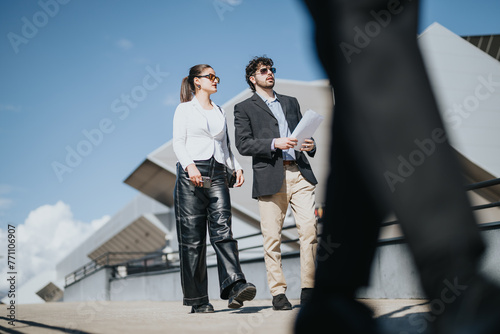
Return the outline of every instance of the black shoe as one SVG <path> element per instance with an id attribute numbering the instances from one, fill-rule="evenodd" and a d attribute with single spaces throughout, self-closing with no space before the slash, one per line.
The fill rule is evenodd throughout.
<path id="1" fill-rule="evenodd" d="M 204 304 L 198 305 L 193 305 L 191 311 L 191 313 L 214 313 L 214 309 L 212 304 L 208 303 Z"/>
<path id="2" fill-rule="evenodd" d="M 253 299 L 256 294 L 256 286 L 251 283 L 236 282 L 231 290 L 229 294 L 228 307 L 234 309 L 242 307 L 244 301 L 249 301 Z"/>
<path id="3" fill-rule="evenodd" d="M 313 288 L 302 288 L 300 298 L 300 303 L 302 307 L 304 305 L 312 299 L 312 296 Z"/>
<path id="4" fill-rule="evenodd" d="M 295 334 L 325 333 L 360 334 L 378 334 L 380 333 L 371 310 L 361 303 L 357 301 L 352 297 L 332 294 L 321 293 L 314 291 L 311 300 L 301 307 L 295 322 L 294 329 Z"/>
<path id="5" fill-rule="evenodd" d="M 292 305 L 291 304 L 287 298 L 285 294 L 277 294 L 279 295 L 273 296 L 272 305 L 273 303 L 273 310 L 290 310 L 292 309 Z"/>
<path id="6" fill-rule="evenodd" d="M 432 307 L 428 315 L 430 319 L 435 319 L 432 325 L 436 334 L 464 333 L 471 334 L 496 334 L 500 333 L 500 287 L 481 276 L 477 276 L 469 282 L 461 282 L 457 279 L 450 281 L 446 292 L 441 294 L 441 300 L 438 301 L 444 306 L 444 311 L 440 310 L 440 314 L 433 314 Z"/>

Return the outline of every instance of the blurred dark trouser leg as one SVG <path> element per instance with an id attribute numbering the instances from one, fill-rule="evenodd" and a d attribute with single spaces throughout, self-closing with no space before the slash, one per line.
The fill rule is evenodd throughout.
<path id="1" fill-rule="evenodd" d="M 349 115 L 335 111 L 332 127 L 332 133 L 326 206 L 323 226 L 316 257 L 317 263 L 313 297 L 310 303 L 302 307 L 297 320 L 295 329 L 296 333 L 359 333 L 367 334 L 376 333 L 375 323 L 369 319 L 373 316 L 370 311 L 361 304 L 354 301 L 355 292 L 359 287 L 368 285 L 370 270 L 377 242 L 380 224 L 387 211 L 386 206 L 376 199 L 374 190 L 366 176 L 366 167 L 359 159 L 359 153 L 351 144 L 349 124 Z"/>
<path id="2" fill-rule="evenodd" d="M 399 219 L 420 273 L 425 292 L 431 297 L 439 297 L 448 282 L 466 283 L 476 272 L 477 261 L 483 250 L 483 245 L 463 188 L 463 182 L 456 156 L 447 141 L 443 141 L 444 129 L 416 42 L 418 2 L 356 1 L 328 1 L 308 0 L 317 28 L 318 52 L 336 92 L 336 113 L 342 114 L 343 144 L 348 145 L 360 166 L 361 179 L 365 180 L 381 207 L 387 205 L 394 210 Z M 332 212 L 324 224 L 337 224 L 336 213 Z M 386 15 L 385 26 L 374 18 Z M 330 194 L 336 192 L 335 184 L 329 184 L 332 188 Z M 332 199 L 327 198 L 328 206 Z"/>
<path id="3" fill-rule="evenodd" d="M 376 205 L 372 190 L 368 186 L 368 182 L 364 178 L 363 171 L 365 167 L 358 163 L 356 156 L 357 152 L 350 147 L 342 113 L 335 113 L 333 125 L 330 164 L 330 172 L 327 190 L 327 202 L 322 233 L 317 254 L 317 267 L 315 281 L 315 288 L 321 294 L 332 293 L 336 294 L 340 293 L 346 297 L 353 298 L 356 290 L 360 287 L 367 285 L 373 256 L 376 246 L 380 224 L 385 212 L 383 208 Z"/>

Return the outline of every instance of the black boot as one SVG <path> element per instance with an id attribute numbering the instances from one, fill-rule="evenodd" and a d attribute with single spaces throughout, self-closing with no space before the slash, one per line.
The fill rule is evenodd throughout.
<path id="1" fill-rule="evenodd" d="M 242 307 L 244 301 L 250 301 L 255 297 L 256 293 L 256 286 L 251 283 L 244 283 L 239 281 L 234 284 L 229 294 L 228 307 L 234 309 Z"/>
<path id="2" fill-rule="evenodd" d="M 273 296 L 272 305 L 273 303 L 273 310 L 290 310 L 292 309 L 292 305 L 291 304 L 287 298 L 285 294 L 277 294 L 279 295 Z"/>
<path id="3" fill-rule="evenodd" d="M 364 334 L 376 334 L 380 333 L 377 327 L 372 311 L 360 302 L 356 301 L 353 297 L 339 294 L 313 292 L 312 299 L 302 306 L 296 319 L 294 329 L 295 334 L 321 333 Z"/>
<path id="4" fill-rule="evenodd" d="M 455 334 L 459 333 L 476 334 L 495 334 L 500 333 L 500 287 L 480 275 L 478 275 L 467 282 L 460 282 L 456 280 L 450 283 L 447 290 L 441 293 L 441 298 L 436 300 L 435 303 L 442 303 L 444 311 L 440 309 L 440 314 L 433 314 L 432 307 L 429 316 L 436 319 L 431 324 L 436 334 Z"/>
<path id="5" fill-rule="evenodd" d="M 214 309 L 212 304 L 208 303 L 204 304 L 198 305 L 193 305 L 191 311 L 191 313 L 214 313 Z"/>

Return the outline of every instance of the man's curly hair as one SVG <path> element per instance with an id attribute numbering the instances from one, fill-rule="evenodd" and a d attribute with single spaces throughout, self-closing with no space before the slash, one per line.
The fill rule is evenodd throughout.
<path id="1" fill-rule="evenodd" d="M 255 75 L 257 70 L 261 65 L 268 66 L 273 66 L 273 59 L 269 58 L 264 55 L 265 56 L 257 56 L 252 59 L 248 64 L 246 68 L 246 80 L 252 91 L 255 91 L 255 87 L 253 83 L 249 80 L 250 77 Z"/>

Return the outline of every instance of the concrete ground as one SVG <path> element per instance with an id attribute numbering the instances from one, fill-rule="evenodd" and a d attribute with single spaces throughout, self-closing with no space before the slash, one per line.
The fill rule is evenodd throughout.
<path id="1" fill-rule="evenodd" d="M 6 306 L 0 308 L 4 310 L 0 315 L 0 333 L 79 333 L 83 334 L 98 333 L 113 334 L 144 333 L 209 334 L 213 333 L 222 334 L 285 334 L 292 333 L 293 322 L 299 308 L 295 305 L 292 311 L 272 311 L 271 300 L 256 300 L 245 303 L 245 307 L 235 310 L 227 308 L 227 301 L 215 300 L 212 303 L 217 312 L 210 314 L 189 314 L 190 307 L 182 306 L 180 302 L 137 301 L 129 302 L 120 302 L 98 301 L 17 305 L 15 326 L 10 325 L 6 316 Z M 401 300 L 361 300 L 372 309 L 386 333 L 409 334 L 424 333 L 429 319 L 425 314 L 428 303 L 424 300 Z M 299 300 L 291 300 L 292 304 L 297 305 Z"/>

